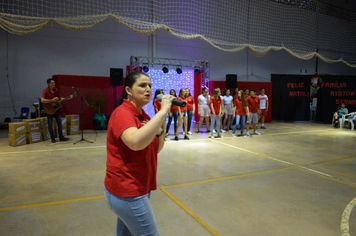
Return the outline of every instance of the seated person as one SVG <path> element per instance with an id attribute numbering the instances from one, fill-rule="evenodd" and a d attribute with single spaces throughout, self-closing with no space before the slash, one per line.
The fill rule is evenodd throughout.
<path id="1" fill-rule="evenodd" d="M 345 103 L 340 104 L 342 105 L 340 109 L 340 106 L 337 111 L 336 113 L 335 111 L 334 118 L 335 122 L 334 123 L 334 127 L 336 127 L 338 125 L 340 117 L 341 118 L 343 117 L 341 116 L 348 114 L 348 109 L 346 107 Z"/>

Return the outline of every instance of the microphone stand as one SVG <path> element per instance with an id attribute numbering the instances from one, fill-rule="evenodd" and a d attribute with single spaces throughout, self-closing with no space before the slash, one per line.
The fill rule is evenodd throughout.
<path id="1" fill-rule="evenodd" d="M 79 94 L 81 102 L 81 106 L 80 121 L 81 135 L 81 139 L 77 141 L 74 143 L 72 144 L 74 145 L 78 143 L 79 142 L 80 142 L 84 141 L 90 143 L 94 143 L 90 141 L 89 141 L 85 139 L 84 140 L 83 133 L 83 100 L 87 105 L 88 107 L 89 105 L 87 101 L 86 101 L 80 93 L 78 89 L 74 88 L 77 92 L 77 94 Z"/>

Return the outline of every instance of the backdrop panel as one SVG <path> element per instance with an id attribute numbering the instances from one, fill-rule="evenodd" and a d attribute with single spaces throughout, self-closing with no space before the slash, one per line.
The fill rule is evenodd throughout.
<path id="1" fill-rule="evenodd" d="M 356 76 L 342 76 L 328 75 L 324 75 L 320 76 L 323 82 L 320 87 L 317 98 L 318 98 L 316 117 L 316 121 L 327 123 L 332 123 L 332 116 L 334 113 L 341 105 L 344 102 L 350 113 L 356 111 L 356 98 L 355 94 L 356 88 Z"/>
<path id="2" fill-rule="evenodd" d="M 59 90 L 63 98 L 71 94 L 75 91 L 72 87 L 73 86 L 79 89 L 79 91 L 85 99 L 90 95 L 96 98 L 97 94 L 96 89 L 98 89 L 102 94 L 106 102 L 105 103 L 102 108 L 102 112 L 108 117 L 111 113 L 113 109 L 113 103 L 114 99 L 113 94 L 113 86 L 110 86 L 110 77 L 90 76 L 66 75 L 53 75 L 52 78 L 56 81 L 56 86 Z M 66 115 L 73 114 L 80 114 L 81 110 L 80 106 L 80 96 L 76 96 L 71 100 L 64 102 L 61 112 L 62 117 Z M 83 101 L 83 129 L 93 129 L 93 116 L 95 113 L 95 108 L 89 107 Z M 122 90 L 122 86 L 117 86 L 117 90 L 120 91 Z"/>
<path id="3" fill-rule="evenodd" d="M 291 121 L 305 121 L 310 120 L 310 85 L 311 75 L 284 75 L 272 74 L 271 79 L 273 86 L 272 100 L 273 104 L 272 109 L 272 119 L 278 120 Z"/>
<path id="4" fill-rule="evenodd" d="M 241 90 L 243 90 L 247 88 L 250 89 L 255 89 L 256 91 L 257 97 L 260 93 L 260 88 L 265 88 L 265 93 L 268 97 L 269 101 L 269 109 L 266 117 L 265 118 L 265 123 L 269 123 L 271 122 L 271 118 L 272 98 L 272 83 L 270 82 L 254 82 L 242 81 L 238 81 L 237 83 L 237 87 Z M 222 96 L 226 86 L 226 81 L 211 81 L 210 84 L 210 92 L 209 90 L 210 96 L 215 88 L 220 88 L 221 90 Z M 234 89 L 230 89 L 232 93 Z"/>

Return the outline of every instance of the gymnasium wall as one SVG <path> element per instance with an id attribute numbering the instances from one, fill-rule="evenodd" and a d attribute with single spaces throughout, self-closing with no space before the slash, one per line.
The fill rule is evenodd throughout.
<path id="1" fill-rule="evenodd" d="M 33 103 L 37 101 L 46 85 L 46 79 L 58 74 L 101 76 L 109 76 L 109 68 L 124 68 L 124 75 L 131 55 L 146 56 L 151 56 L 151 36 L 137 34 L 114 20 L 109 19 L 94 27 L 84 30 L 76 31 L 68 30 L 53 23 L 32 34 L 23 36 L 7 34 L 0 29 L 0 123 L 7 117 L 15 117 L 10 92 L 11 92 L 15 109 L 19 114 L 21 107 L 28 106 L 34 112 Z M 163 30 L 157 30 L 156 57 L 206 60 L 210 61 L 210 79 L 216 81 L 225 79 L 225 74 L 238 74 L 238 81 L 253 81 L 270 82 L 270 74 L 299 74 L 301 69 L 307 69 L 308 73 L 313 74 L 315 69 L 315 59 L 304 61 L 293 57 L 283 51 L 274 51 L 261 58 L 256 57 L 246 50 L 234 53 L 221 51 L 198 39 L 185 40 L 174 37 Z M 319 61 L 319 73 L 330 74 L 356 75 L 356 70 L 339 63 L 329 64 Z M 6 70 L 8 60 L 8 81 Z M 5 42 L 8 35 L 8 44 Z"/>

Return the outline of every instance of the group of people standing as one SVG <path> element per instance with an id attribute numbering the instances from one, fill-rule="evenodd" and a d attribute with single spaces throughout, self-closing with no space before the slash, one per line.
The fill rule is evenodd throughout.
<path id="1" fill-rule="evenodd" d="M 170 95 L 180 100 L 184 101 L 187 105 L 184 107 L 180 107 L 172 104 L 170 111 L 167 115 L 169 119 L 165 128 L 165 120 L 163 121 L 161 129 L 165 130 L 166 135 L 164 136 L 168 137 L 169 129 L 173 119 L 174 125 L 174 130 L 175 140 L 179 140 L 178 136 L 178 132 L 181 126 L 183 120 L 183 135 L 185 140 L 189 140 L 188 135 L 192 135 L 191 128 L 191 124 L 192 118 L 195 112 L 195 105 L 194 100 L 191 94 L 189 89 L 187 87 L 186 89 L 182 88 L 179 92 L 179 96 L 177 96 L 176 91 L 173 89 L 170 90 Z M 164 89 L 157 89 L 154 96 L 153 105 L 155 109 L 156 114 L 161 108 L 160 103 L 157 99 L 158 94 L 164 94 Z"/>
<path id="2" fill-rule="evenodd" d="M 253 125 L 253 135 L 261 135 L 257 130 L 257 124 L 261 118 L 261 129 L 265 129 L 264 121 L 267 114 L 269 105 L 267 96 L 264 88 L 260 88 L 260 95 L 257 96 L 255 89 L 250 89 L 240 90 L 236 88 L 231 96 L 231 90 L 226 88 L 222 97 L 220 88 L 214 89 L 211 97 L 208 93 L 208 88 L 203 88 L 202 94 L 198 96 L 198 113 L 200 117 L 196 133 L 200 133 L 200 128 L 205 118 L 207 130 L 210 134 L 209 138 L 221 138 L 221 132 L 225 132 L 228 130 L 232 130 L 233 137 L 236 137 L 236 130 L 240 128 L 240 136 L 250 136 L 250 124 Z M 179 140 L 178 135 L 178 131 L 183 122 L 183 133 L 184 139 L 189 140 L 188 135 L 192 135 L 191 128 L 191 123 L 195 108 L 194 98 L 192 96 L 189 89 L 181 88 L 178 97 L 174 89 L 170 89 L 170 95 L 187 103 L 186 107 L 180 107 L 173 104 L 170 111 L 167 115 L 168 119 L 167 125 L 163 120 L 161 128 L 165 131 L 167 138 L 170 127 L 173 119 L 174 125 L 174 130 L 175 140 Z M 157 89 L 154 97 L 153 104 L 156 114 L 160 109 L 160 102 L 157 101 L 157 96 L 164 93 L 164 89 Z M 247 122 L 246 132 L 244 135 L 245 122 Z M 217 132 L 217 136 L 213 135 Z"/>
<path id="3" fill-rule="evenodd" d="M 211 98 L 208 94 L 208 89 L 204 88 L 201 95 L 198 98 L 198 109 L 200 117 L 198 125 L 197 133 L 200 133 L 201 125 L 205 117 L 207 132 L 211 132 L 210 138 L 221 138 L 221 132 L 226 132 L 226 130 L 232 130 L 233 137 L 236 137 L 235 133 L 239 125 L 241 134 L 238 136 L 250 136 L 249 128 L 251 123 L 253 124 L 253 134 L 260 135 L 260 134 L 257 130 L 257 124 L 261 118 L 261 129 L 265 129 L 264 122 L 266 114 L 267 115 L 269 104 L 267 95 L 265 95 L 265 88 L 260 88 L 260 95 L 256 97 L 256 91 L 253 89 L 245 89 L 245 91 L 236 88 L 232 96 L 229 89 L 225 89 L 223 97 L 219 88 L 214 89 Z M 247 123 L 246 134 L 242 133 L 244 132 L 245 120 Z M 214 136 L 214 127 L 216 127 L 217 136 Z M 211 123 L 209 127 L 209 115 L 211 119 Z M 235 124 L 233 128 L 232 127 L 234 120 Z"/>

